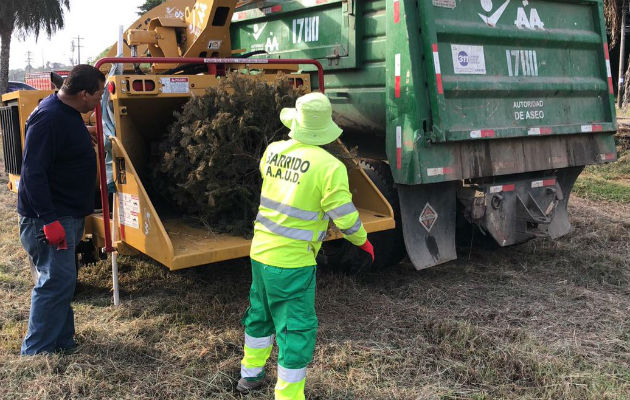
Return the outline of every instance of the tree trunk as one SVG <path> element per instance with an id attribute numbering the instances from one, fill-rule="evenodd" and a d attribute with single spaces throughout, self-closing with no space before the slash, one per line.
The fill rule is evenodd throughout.
<path id="1" fill-rule="evenodd" d="M 10 54 L 10 43 L 13 30 L 13 25 L 7 28 L 11 28 L 0 32 L 0 95 L 6 93 L 8 85 L 9 64 Z"/>

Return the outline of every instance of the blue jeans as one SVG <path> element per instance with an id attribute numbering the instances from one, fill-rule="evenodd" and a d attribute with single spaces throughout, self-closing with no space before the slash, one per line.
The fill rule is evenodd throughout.
<path id="1" fill-rule="evenodd" d="M 32 291 L 28 330 L 21 348 L 21 355 L 32 355 L 40 353 L 49 353 L 74 348 L 74 315 L 70 304 L 74 293 L 77 275 L 75 260 L 75 249 L 83 234 L 84 226 L 84 218 L 68 217 L 60 217 L 59 221 L 66 232 L 67 250 L 57 250 L 55 246 L 44 244 L 35 237 L 42 232 L 44 223 L 41 219 L 19 216 L 19 223 L 21 243 L 36 267 L 38 274 L 38 279 Z"/>

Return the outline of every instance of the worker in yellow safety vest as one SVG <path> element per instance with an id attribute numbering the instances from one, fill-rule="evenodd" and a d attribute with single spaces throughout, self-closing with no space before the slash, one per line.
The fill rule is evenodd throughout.
<path id="1" fill-rule="evenodd" d="M 359 247 L 370 261 L 374 262 L 374 252 L 352 200 L 346 166 L 320 146 L 333 142 L 339 137 L 342 131 L 333 121 L 331 103 L 325 95 L 318 92 L 305 95 L 297 99 L 295 108 L 286 108 L 281 111 L 280 119 L 290 130 L 290 140 L 274 142 L 267 147 L 260 162 L 260 171 L 263 178 L 260 205 L 254 228 L 254 234 L 250 254 L 252 266 L 252 282 L 249 299 L 250 305 L 243 318 L 245 329 L 244 357 L 241 362 L 241 376 L 236 389 L 244 394 L 263 386 L 266 360 L 270 356 L 275 335 L 279 350 L 275 398 L 285 400 L 303 399 L 307 364 L 312 361 L 317 329 L 317 319 L 315 311 L 316 256 L 325 237 L 330 218 L 351 243 Z"/>

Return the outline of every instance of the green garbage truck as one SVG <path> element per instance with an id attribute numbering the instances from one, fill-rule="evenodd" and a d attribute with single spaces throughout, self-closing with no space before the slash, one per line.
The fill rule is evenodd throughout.
<path id="1" fill-rule="evenodd" d="M 518 0 L 297 0 L 289 1 L 255 1 L 233 13 L 231 32 L 233 49 L 261 53 L 260 58 L 315 58 L 324 65 L 326 93 L 333 103 L 336 122 L 344 128 L 343 142 L 356 147 L 363 167 L 391 203 L 396 213 L 397 229 L 379 233 L 373 241 L 381 264 L 393 264 L 407 254 L 417 270 L 456 259 L 457 237 L 481 244 L 473 235 L 499 246 L 510 246 L 539 236 L 557 238 L 570 232 L 567 202 L 575 181 L 585 165 L 616 161 L 614 138 L 616 123 L 612 83 L 602 0 Z M 325 245 L 324 256 L 345 253 L 334 241 Z"/>

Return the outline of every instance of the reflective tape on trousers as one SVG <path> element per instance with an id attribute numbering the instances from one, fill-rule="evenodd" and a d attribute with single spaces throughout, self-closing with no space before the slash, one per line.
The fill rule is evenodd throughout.
<path id="1" fill-rule="evenodd" d="M 267 208 L 277 211 L 291 217 L 307 221 L 315 221 L 319 219 L 319 213 L 311 211 L 304 210 L 288 205 L 281 203 L 265 197 L 261 196 L 260 205 Z"/>
<path id="2" fill-rule="evenodd" d="M 285 227 L 272 221 L 258 213 L 255 221 L 259 222 L 266 228 L 273 233 L 287 238 L 292 239 L 306 241 L 314 241 L 314 232 L 307 230 L 302 229 Z M 317 241 L 322 241 L 318 238 L 322 237 L 322 233 L 325 237 L 325 231 L 323 232 L 317 232 L 318 237 Z"/>
<path id="3" fill-rule="evenodd" d="M 350 202 L 335 208 L 327 212 L 327 216 L 328 215 L 334 220 L 357 211 L 353 203 L 351 202 Z"/>
<path id="4" fill-rule="evenodd" d="M 245 333 L 245 345 L 253 349 L 265 349 L 273 345 L 274 335 L 259 338 L 253 337 Z"/>
<path id="5" fill-rule="evenodd" d="M 285 368 L 279 365 L 278 366 L 278 372 L 277 374 L 278 378 L 288 383 L 296 383 L 302 381 L 306 376 L 306 367 L 298 369 L 293 369 Z"/>
<path id="6" fill-rule="evenodd" d="M 262 373 L 264 368 L 262 367 L 258 367 L 248 368 L 241 364 L 241 377 L 246 378 L 253 378 L 257 377 Z"/>
<path id="7" fill-rule="evenodd" d="M 353 226 L 347 229 L 340 229 L 341 232 L 346 235 L 351 235 L 359 231 L 362 225 L 360 218 L 357 218 L 357 220 Z"/>

